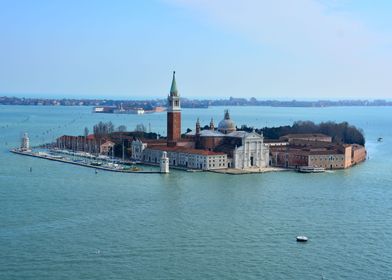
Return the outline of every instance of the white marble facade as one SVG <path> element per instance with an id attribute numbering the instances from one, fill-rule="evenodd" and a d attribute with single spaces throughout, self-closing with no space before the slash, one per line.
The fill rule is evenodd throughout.
<path id="1" fill-rule="evenodd" d="M 241 138 L 242 145 L 234 149 L 233 154 L 232 165 L 231 167 L 236 169 L 257 168 L 263 168 L 268 167 L 269 163 L 269 149 L 264 143 L 263 136 L 255 132 L 250 133 L 242 131 L 237 131 L 229 134 L 228 133 L 228 137 L 236 137 Z"/>

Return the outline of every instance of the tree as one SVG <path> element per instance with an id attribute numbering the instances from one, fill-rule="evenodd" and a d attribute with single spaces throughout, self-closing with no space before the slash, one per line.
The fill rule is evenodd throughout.
<path id="1" fill-rule="evenodd" d="M 143 125 L 145 124 L 137 124 L 135 130 L 135 131 L 140 132 L 146 132 L 147 130 L 145 126 Z"/>
<path id="2" fill-rule="evenodd" d="M 100 122 L 93 127 L 94 134 L 97 138 L 101 138 L 106 136 L 114 131 L 114 126 L 112 122 L 103 123 L 101 120 Z"/>
<path id="3" fill-rule="evenodd" d="M 114 132 L 114 128 L 115 128 L 112 122 L 110 121 L 106 123 L 107 125 L 107 132 L 108 134 Z"/>
<path id="4" fill-rule="evenodd" d="M 84 129 L 84 136 L 86 139 L 89 134 L 89 130 L 86 126 Z"/>
<path id="5" fill-rule="evenodd" d="M 120 125 L 119 127 L 118 125 L 117 131 L 120 132 L 126 132 L 127 131 L 127 127 L 124 125 Z"/>
<path id="6" fill-rule="evenodd" d="M 327 122 L 323 122 L 319 124 L 316 124 L 310 121 L 295 121 L 292 126 L 287 126 L 273 127 L 271 128 L 265 127 L 261 130 L 262 129 L 256 129 L 256 132 L 261 133 L 262 131 L 265 138 L 272 139 L 278 139 L 283 136 L 289 134 L 308 134 L 321 133 L 332 137 L 332 141 L 336 143 L 356 144 L 365 145 L 365 139 L 363 131 L 352 125 L 346 122 L 336 123 L 331 121 Z M 250 132 L 252 128 L 242 124 L 241 128 L 236 128 L 239 130 Z"/>

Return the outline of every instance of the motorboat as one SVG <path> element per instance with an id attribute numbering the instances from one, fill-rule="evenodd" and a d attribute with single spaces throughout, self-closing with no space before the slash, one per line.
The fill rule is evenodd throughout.
<path id="1" fill-rule="evenodd" d="M 297 236 L 296 239 L 297 242 L 307 242 L 308 241 L 308 237 L 304 236 Z"/>
<path id="2" fill-rule="evenodd" d="M 325 172 L 325 168 L 319 167 L 305 166 L 303 166 L 298 169 L 298 172 L 303 173 L 320 173 Z"/>

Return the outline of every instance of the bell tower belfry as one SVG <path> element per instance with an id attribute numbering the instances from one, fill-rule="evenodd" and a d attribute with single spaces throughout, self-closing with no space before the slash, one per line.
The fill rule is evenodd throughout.
<path id="1" fill-rule="evenodd" d="M 177 146 L 177 141 L 181 139 L 181 114 L 180 97 L 177 88 L 175 76 L 175 71 L 173 71 L 173 76 L 171 88 L 170 93 L 168 97 L 167 122 L 167 146 Z"/>

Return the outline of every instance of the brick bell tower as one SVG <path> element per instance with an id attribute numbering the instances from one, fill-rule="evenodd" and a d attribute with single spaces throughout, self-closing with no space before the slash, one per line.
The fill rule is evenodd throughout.
<path id="1" fill-rule="evenodd" d="M 175 70 L 173 73 L 173 78 L 170 93 L 168 97 L 167 123 L 167 146 L 177 146 L 177 141 L 181 139 L 181 112 L 180 99 L 177 88 L 176 84 L 175 75 Z"/>

